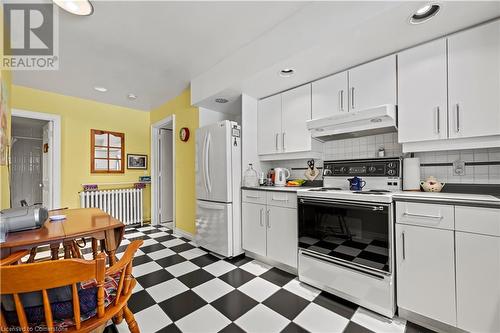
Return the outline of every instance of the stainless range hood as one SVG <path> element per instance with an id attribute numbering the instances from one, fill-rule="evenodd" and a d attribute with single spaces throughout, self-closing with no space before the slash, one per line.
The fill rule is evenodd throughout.
<path id="1" fill-rule="evenodd" d="M 324 141 L 358 137 L 393 132 L 397 132 L 396 105 L 382 105 L 373 108 L 349 112 L 344 112 L 328 117 L 319 119 L 315 119 L 307 121 L 307 128 L 311 131 L 312 137 Z"/>

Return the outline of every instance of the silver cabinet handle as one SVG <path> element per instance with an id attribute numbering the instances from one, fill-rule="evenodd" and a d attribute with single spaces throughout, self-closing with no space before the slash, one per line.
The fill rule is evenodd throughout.
<path id="1" fill-rule="evenodd" d="M 288 198 L 282 199 L 278 199 L 273 196 L 272 199 L 274 201 L 288 202 L 289 201 Z"/>
<path id="2" fill-rule="evenodd" d="M 260 211 L 260 215 L 259 213 L 260 220 L 259 222 L 261 227 L 265 226 L 263 224 L 263 219 L 262 214 L 263 216 L 263 210 L 265 209 L 261 208 Z"/>
<path id="3" fill-rule="evenodd" d="M 373 211 L 383 211 L 384 209 L 384 207 L 382 206 L 375 206 L 377 207 L 373 207 L 372 210 Z"/>
<path id="4" fill-rule="evenodd" d="M 355 98 L 354 96 L 355 92 L 355 88 L 353 87 L 351 87 L 351 108 L 354 109 L 355 107 Z"/>
<path id="5" fill-rule="evenodd" d="M 275 150 L 278 151 L 278 139 L 279 135 L 280 134 L 276 133 L 275 138 Z"/>
<path id="6" fill-rule="evenodd" d="M 339 99 L 340 107 L 340 111 L 344 111 L 344 91 L 343 89 L 339 91 Z"/>
<path id="7" fill-rule="evenodd" d="M 439 105 L 436 109 L 436 124 L 437 132 L 439 135 L 440 131 L 440 108 Z"/>
<path id="8" fill-rule="evenodd" d="M 266 222 L 267 228 L 271 229 L 269 228 L 271 228 L 270 219 L 270 211 L 269 208 L 266 212 Z"/>
<path id="9" fill-rule="evenodd" d="M 458 103 L 456 105 L 456 132 L 458 133 L 460 130 L 460 107 Z"/>
<path id="10" fill-rule="evenodd" d="M 423 214 L 419 214 L 404 212 L 403 214 L 404 216 L 413 217 L 428 218 L 435 219 L 439 219 L 439 220 L 443 219 L 443 216 L 427 215 Z"/>
<path id="11" fill-rule="evenodd" d="M 282 135 L 282 146 L 283 152 L 286 148 L 285 147 L 285 132 L 283 132 Z"/>
<path id="12" fill-rule="evenodd" d="M 248 195 L 247 193 L 246 197 L 249 198 L 256 199 L 260 199 L 260 196 L 258 196 Z"/>
<path id="13" fill-rule="evenodd" d="M 405 241 L 405 234 L 403 230 L 401 237 L 402 235 L 402 259 L 405 260 L 406 258 Z"/>

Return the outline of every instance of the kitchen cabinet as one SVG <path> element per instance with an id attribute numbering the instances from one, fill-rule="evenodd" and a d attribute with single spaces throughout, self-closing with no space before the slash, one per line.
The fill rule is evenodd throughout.
<path id="1" fill-rule="evenodd" d="M 281 148 L 283 152 L 297 152 L 310 150 L 312 137 L 306 125 L 306 121 L 311 119 L 311 85 L 309 84 L 286 91 L 282 95 L 282 116 L 281 125 L 282 129 L 281 138 Z"/>
<path id="2" fill-rule="evenodd" d="M 282 263 L 297 269 L 298 242 L 297 219 L 297 213 L 296 204 L 297 198 L 296 193 L 273 191 L 255 191 L 243 190 L 242 201 L 242 237 L 243 249 L 248 251 L 268 258 L 276 262 Z M 264 204 L 256 203 L 261 201 L 260 195 L 267 199 Z M 260 192 L 257 196 L 254 192 Z"/>
<path id="3" fill-rule="evenodd" d="M 397 101 L 396 67 L 396 55 L 391 55 L 353 68 L 348 71 L 349 83 L 349 107 L 350 111 L 360 111 L 382 105 L 387 104 L 397 105 Z"/>
<path id="4" fill-rule="evenodd" d="M 344 112 L 348 112 L 348 76 L 347 71 L 318 80 L 312 83 L 312 119 L 318 119 L 327 117 Z"/>
<path id="5" fill-rule="evenodd" d="M 281 142 L 280 144 L 282 129 L 281 125 L 282 119 L 282 100 L 281 94 L 279 94 L 260 100 L 258 104 L 258 138 L 257 136 L 259 154 L 269 154 L 281 152 Z"/>
<path id="6" fill-rule="evenodd" d="M 443 139 L 447 139 L 447 70 L 446 39 L 441 39 L 404 51 L 398 55 L 398 84 L 399 88 L 398 105 L 398 137 L 400 143 Z"/>
<path id="7" fill-rule="evenodd" d="M 454 326 L 456 325 L 455 302 L 455 276 L 454 253 L 454 231 L 402 224 L 396 224 L 396 251 L 397 273 L 397 302 L 399 307 L 442 322 Z"/>
<path id="8" fill-rule="evenodd" d="M 458 33 L 449 37 L 448 41 L 449 115 L 450 138 L 465 138 L 500 134 L 500 20 Z"/>

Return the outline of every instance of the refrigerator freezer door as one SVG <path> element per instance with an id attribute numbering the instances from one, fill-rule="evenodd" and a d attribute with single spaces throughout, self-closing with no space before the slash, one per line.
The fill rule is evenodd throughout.
<path id="1" fill-rule="evenodd" d="M 230 257 L 233 256 L 232 249 L 233 249 L 232 238 L 232 204 L 220 203 L 197 200 L 196 221 L 196 243 L 200 246 L 210 251 L 226 257 Z"/>

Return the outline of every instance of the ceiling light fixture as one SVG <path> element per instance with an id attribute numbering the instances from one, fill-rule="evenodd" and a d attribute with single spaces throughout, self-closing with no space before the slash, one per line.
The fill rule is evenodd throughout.
<path id="1" fill-rule="evenodd" d="M 229 100 L 224 98 L 217 98 L 216 97 L 215 102 L 218 103 L 224 104 L 229 102 Z"/>
<path id="2" fill-rule="evenodd" d="M 131 93 L 127 94 L 127 98 L 132 101 L 136 100 L 137 98 L 138 97 L 134 94 Z"/>
<path id="3" fill-rule="evenodd" d="M 414 14 L 410 16 L 409 21 L 412 24 L 420 24 L 425 22 L 429 20 L 437 14 L 440 10 L 440 5 L 435 3 L 431 3 L 433 4 L 428 4 L 418 9 Z"/>
<path id="4" fill-rule="evenodd" d="M 72 14 L 80 16 L 88 16 L 92 14 L 94 9 L 92 5 L 89 0 L 53 0 L 53 4 L 54 3 L 62 9 Z"/>
<path id="5" fill-rule="evenodd" d="M 284 68 L 286 69 L 282 69 L 279 73 L 280 76 L 283 77 L 290 77 L 294 75 L 295 74 L 295 70 L 291 68 Z"/>
<path id="6" fill-rule="evenodd" d="M 108 91 L 108 89 L 104 87 L 99 86 L 95 86 L 94 89 L 95 90 L 99 92 L 102 92 L 103 93 Z"/>

